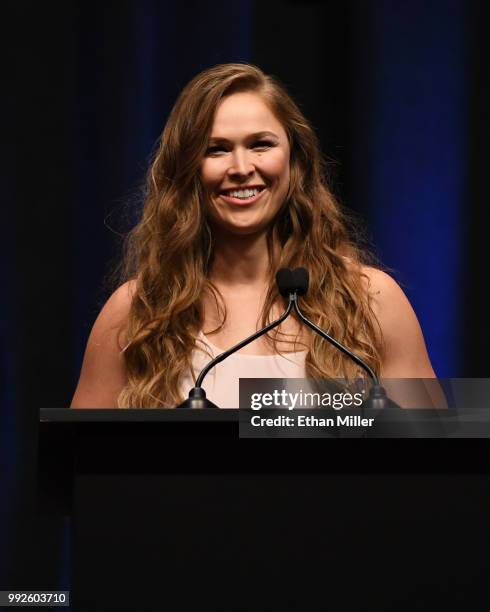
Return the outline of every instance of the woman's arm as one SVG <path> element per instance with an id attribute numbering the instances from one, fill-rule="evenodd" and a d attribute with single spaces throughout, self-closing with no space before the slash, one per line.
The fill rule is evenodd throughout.
<path id="1" fill-rule="evenodd" d="M 384 349 L 382 359 L 381 378 L 389 396 L 403 407 L 415 407 L 426 408 L 430 407 L 447 408 L 444 395 L 438 384 L 426 384 L 422 381 L 395 381 L 391 379 L 435 379 L 436 375 L 430 361 L 420 324 L 410 303 L 401 288 L 387 273 L 371 268 L 364 268 L 364 272 L 369 280 L 369 288 L 372 298 L 372 307 L 380 325 L 383 338 Z"/>
<path id="2" fill-rule="evenodd" d="M 126 332 L 128 316 L 134 289 L 134 281 L 130 281 L 117 289 L 112 295 L 102 309 L 94 324 L 88 340 L 78 384 L 71 403 L 71 408 L 112 408 L 117 407 L 117 397 L 126 383 L 124 358 L 122 350 L 127 340 Z"/>
<path id="3" fill-rule="evenodd" d="M 381 376 L 385 378 L 432 378 L 436 376 L 430 362 L 421 328 L 414 311 L 411 305 L 400 287 L 387 273 L 371 268 L 364 268 L 369 280 L 369 288 L 372 298 L 372 308 L 379 322 L 383 336 L 384 348 Z"/>

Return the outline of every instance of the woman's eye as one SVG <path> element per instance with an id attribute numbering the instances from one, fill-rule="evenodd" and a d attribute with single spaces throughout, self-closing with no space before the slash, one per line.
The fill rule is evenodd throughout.
<path id="1" fill-rule="evenodd" d="M 223 150 L 223 147 L 216 146 L 208 148 L 207 152 L 205 153 L 210 154 L 211 154 L 216 152 L 220 150 Z"/>
<path id="2" fill-rule="evenodd" d="M 271 146 L 272 143 L 268 141 L 262 140 L 264 141 L 259 141 L 254 144 L 254 148 L 255 147 L 263 148 Z"/>
<path id="3" fill-rule="evenodd" d="M 252 148 L 267 148 L 273 145 L 270 141 L 262 140 L 255 143 L 254 143 Z M 214 146 L 209 148 L 208 147 L 206 154 L 210 154 L 217 153 L 221 151 L 226 151 L 226 148 L 222 146 Z"/>

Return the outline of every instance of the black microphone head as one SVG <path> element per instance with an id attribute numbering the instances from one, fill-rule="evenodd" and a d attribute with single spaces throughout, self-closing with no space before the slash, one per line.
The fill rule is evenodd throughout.
<path id="1" fill-rule="evenodd" d="M 307 293 L 309 286 L 309 275 L 308 270 L 302 267 L 298 267 L 291 272 L 292 276 L 294 288 L 298 295 L 304 295 Z"/>
<path id="2" fill-rule="evenodd" d="M 290 293 L 294 290 L 294 284 L 292 272 L 291 268 L 280 268 L 277 272 L 275 277 L 279 292 L 283 297 L 289 298 Z"/>
<path id="3" fill-rule="evenodd" d="M 308 271 L 304 268 L 296 268 L 294 271 L 289 268 L 281 268 L 276 274 L 276 281 L 280 294 L 285 297 L 289 297 L 290 294 L 295 292 L 298 295 L 304 295 L 307 293 L 309 285 L 309 278 Z"/>

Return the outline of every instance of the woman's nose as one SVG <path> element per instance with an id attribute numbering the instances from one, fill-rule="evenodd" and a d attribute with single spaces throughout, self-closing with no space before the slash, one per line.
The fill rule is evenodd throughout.
<path id="1" fill-rule="evenodd" d="M 246 175 L 254 172 L 255 169 L 246 151 L 235 151 L 231 158 L 231 164 L 228 170 L 229 174 L 235 174 Z"/>

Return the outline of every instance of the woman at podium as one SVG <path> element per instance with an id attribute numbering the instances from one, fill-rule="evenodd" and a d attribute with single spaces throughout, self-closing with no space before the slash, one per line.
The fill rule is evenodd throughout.
<path id="1" fill-rule="evenodd" d="M 274 281 L 278 268 L 306 267 L 310 279 L 308 293 L 300 299 L 303 312 L 311 320 L 362 358 L 378 376 L 386 378 L 431 378 L 435 377 L 416 315 L 400 287 L 354 241 L 347 218 L 328 187 L 324 160 L 314 130 L 280 82 L 253 65 L 244 64 L 222 64 L 201 72 L 186 85 L 172 109 L 147 175 L 144 209 L 140 221 L 128 236 L 123 279 L 96 319 L 88 341 L 79 382 L 72 401 L 72 408 L 131 407 L 175 407 L 183 401 L 200 370 L 209 360 L 280 316 L 287 306 Z M 358 366 L 320 336 L 313 334 L 292 315 L 285 322 L 216 366 L 203 384 L 210 400 L 222 407 L 238 407 L 238 381 L 239 377 L 350 378 L 359 376 Z"/>

